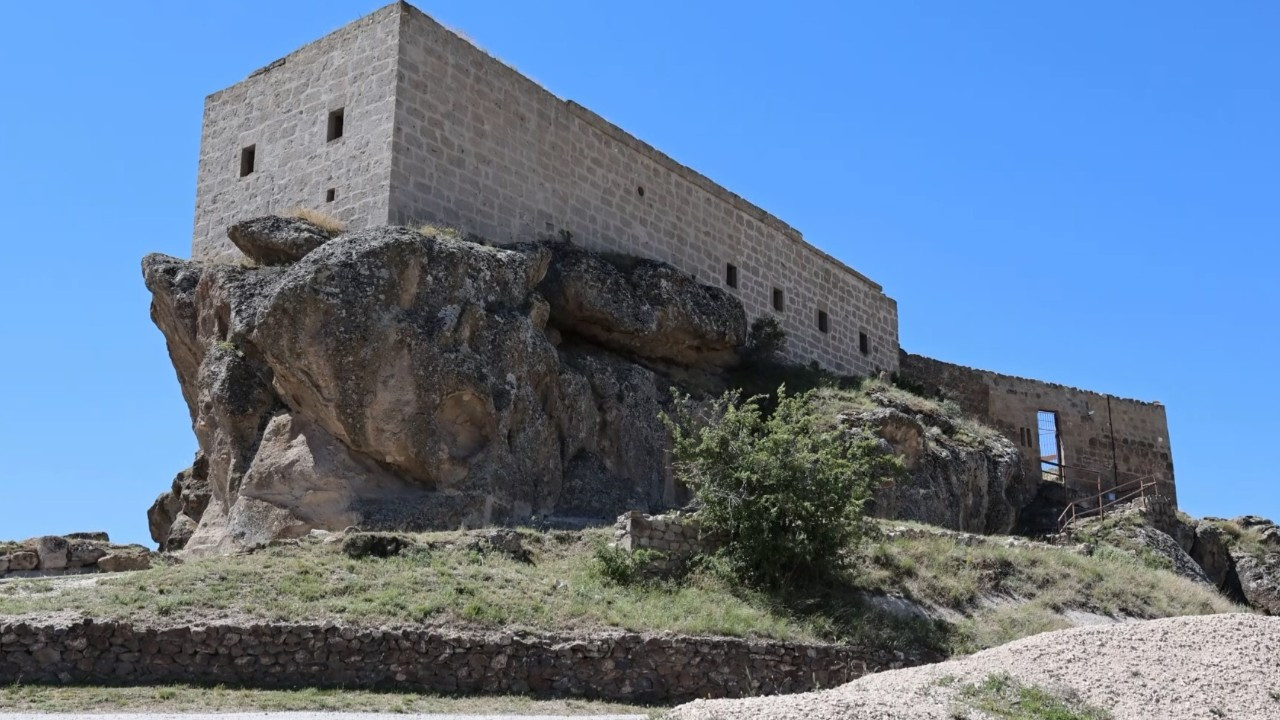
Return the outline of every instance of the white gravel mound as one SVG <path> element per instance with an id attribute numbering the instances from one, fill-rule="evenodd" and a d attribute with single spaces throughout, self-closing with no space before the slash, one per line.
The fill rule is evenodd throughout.
<path id="1" fill-rule="evenodd" d="M 1104 626 L 1085 627 L 1040 634 L 963 658 L 932 665 L 875 674 L 831 690 L 797 695 L 733 700 L 696 701 L 676 708 L 667 717 L 680 720 L 947 720 L 989 717 L 971 708 L 961 695 L 961 687 L 982 684 L 988 677 L 1005 673 L 1026 686 L 1034 686 L 1109 711 L 1116 720 L 1280 720 L 1280 617 L 1227 614 L 1181 617 Z"/>

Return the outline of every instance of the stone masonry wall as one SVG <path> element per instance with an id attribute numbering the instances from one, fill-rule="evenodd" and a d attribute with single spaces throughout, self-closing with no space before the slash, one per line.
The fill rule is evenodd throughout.
<path id="1" fill-rule="evenodd" d="M 387 224 L 399 11 L 391 5 L 342 28 L 257 71 L 242 82 L 208 96 L 205 103 L 198 173 L 193 258 L 233 260 L 241 257 L 224 233 L 227 226 L 236 221 L 266 214 L 282 214 L 295 207 L 318 208 L 356 228 Z M 328 113 L 343 108 L 343 137 L 327 141 Z M 241 151 L 252 144 L 255 148 L 254 172 L 240 177 Z M 334 199 L 328 202 L 328 190 L 334 190 Z"/>
<path id="2" fill-rule="evenodd" d="M 665 567 L 674 566 L 695 555 L 713 549 L 716 544 L 714 539 L 704 534 L 697 520 L 685 515 L 672 514 L 666 515 L 649 515 L 639 511 L 630 511 L 618 517 L 615 527 L 615 546 L 627 551 L 644 549 L 662 552 L 667 558 L 668 562 L 660 564 Z"/>
<path id="3" fill-rule="evenodd" d="M 1176 488 L 1165 410 L 1162 404 L 1114 397 L 1090 391 L 964 367 L 903 352 L 898 373 L 905 380 L 955 400 L 967 412 L 998 429 L 1021 448 L 1029 478 L 1039 476 L 1041 451 L 1037 429 L 1037 411 L 1044 410 L 1057 412 L 1067 485 L 1080 494 L 1096 493 L 1101 478 L 1103 492 L 1115 486 L 1113 464 L 1118 467 L 1120 484 L 1149 475 L 1160 481 L 1160 492 L 1176 504 Z"/>
<path id="4" fill-rule="evenodd" d="M 768 313 L 777 316 L 788 334 L 790 357 L 804 363 L 814 359 L 833 370 L 866 374 L 897 368 L 897 304 L 883 294 L 880 286 L 805 242 L 795 229 L 575 103 L 563 101 L 415 9 L 405 6 L 402 22 L 392 177 L 391 220 L 397 224 L 423 219 L 455 226 L 501 243 L 566 232 L 587 248 L 655 258 L 738 295 L 751 319 Z M 727 265 L 737 266 L 737 289 L 726 284 Z M 783 312 L 772 307 L 774 287 L 782 291 Z M 828 332 L 819 331 L 818 311 L 826 312 Z M 860 352 L 859 333 L 868 335 L 868 352 Z"/>
<path id="5" fill-rule="evenodd" d="M 206 101 L 193 250 L 195 259 L 238 259 L 223 230 L 234 221 L 301 205 L 325 210 L 355 228 L 426 221 L 453 226 L 500 244 L 568 233 L 584 247 L 663 260 L 709 284 L 723 286 L 741 299 L 751 318 L 775 314 L 788 334 L 790 358 L 806 363 L 814 359 L 832 370 L 865 374 L 896 369 L 898 358 L 898 309 L 877 284 L 804 241 L 797 230 L 573 102 L 565 102 L 408 5 L 397 2 L 300 49 Z M 327 112 L 344 107 L 346 125 L 342 139 L 325 142 Z M 239 178 L 240 151 L 255 143 L 257 169 Z M 736 266 L 736 288 L 728 285 L 729 264 Z M 774 289 L 781 291 L 782 311 L 773 309 Z M 819 312 L 826 313 L 826 332 L 819 329 Z M 336 200 L 325 202 L 332 187 Z"/>
<path id="6" fill-rule="evenodd" d="M 333 625 L 275 624 L 158 628 L 115 622 L 83 622 L 66 626 L 0 621 L 0 683 L 146 685 L 178 683 L 268 688 L 331 687 L 437 692 L 527 694 L 540 697 L 573 696 L 635 702 L 672 703 L 698 698 L 800 692 L 847 682 L 866 673 L 940 659 L 825 645 L 805 645 L 720 638 L 659 636 L 619 633 L 586 637 L 500 633 L 479 634 L 425 629 L 358 629 Z"/>

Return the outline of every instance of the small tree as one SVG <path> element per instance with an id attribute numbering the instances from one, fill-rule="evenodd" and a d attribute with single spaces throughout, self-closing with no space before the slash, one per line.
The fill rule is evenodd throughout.
<path id="1" fill-rule="evenodd" d="M 740 578 L 772 588 L 800 579 L 822 579 L 840 570 L 865 535 L 864 505 L 877 485 L 901 472 L 901 459 L 881 452 L 873 438 L 848 433 L 815 411 L 812 392 L 789 396 L 779 387 L 777 407 L 768 418 L 761 410 L 759 396 L 741 400 L 736 392 L 727 393 L 698 414 L 687 398 L 680 398 L 675 415 L 664 418 L 674 438 L 675 472 L 694 492 L 703 528 L 725 540 L 720 554 Z"/>

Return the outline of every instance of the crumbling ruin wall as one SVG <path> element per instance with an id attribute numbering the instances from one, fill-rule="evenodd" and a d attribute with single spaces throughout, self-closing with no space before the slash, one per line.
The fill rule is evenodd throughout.
<path id="1" fill-rule="evenodd" d="M 898 376 L 907 383 L 956 401 L 965 411 L 1002 432 L 1020 448 L 1029 478 L 1041 473 L 1037 412 L 1043 410 L 1057 413 L 1067 485 L 1078 495 L 1093 494 L 1115 488 L 1117 474 L 1120 485 L 1147 476 L 1158 482 L 1159 492 L 1176 503 L 1175 479 L 1165 409 L 1160 403 L 1125 399 L 1091 391 L 965 367 L 905 352 L 901 354 Z"/>

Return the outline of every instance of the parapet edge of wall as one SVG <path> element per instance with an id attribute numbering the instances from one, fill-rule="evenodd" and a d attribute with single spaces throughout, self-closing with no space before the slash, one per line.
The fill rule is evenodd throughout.
<path id="1" fill-rule="evenodd" d="M 926 356 L 911 353 L 899 347 L 899 366 L 900 370 L 910 361 L 922 361 L 947 366 L 954 369 L 988 377 L 999 380 L 1001 379 L 1020 382 L 1034 383 L 1050 389 L 1109 397 L 1114 400 L 1144 406 L 1164 408 L 1164 404 L 1159 401 L 1148 401 L 1120 396 L 1108 393 L 1031 378 L 1007 374 L 953 363 Z"/>
<path id="2" fill-rule="evenodd" d="M 477 44 L 467 36 L 445 25 L 421 10 L 407 3 L 401 2 L 396 4 L 469 45 L 494 64 L 515 74 L 523 83 L 555 100 L 572 116 L 666 169 L 711 195 L 779 232 L 802 248 L 846 273 L 857 281 L 896 305 L 896 301 L 884 294 L 882 286 L 865 275 L 804 239 L 803 234 L 786 222 L 692 168 L 681 163 L 579 103 L 560 97 L 513 66 Z"/>
<path id="3" fill-rule="evenodd" d="M 289 60 L 317 46 L 327 42 L 336 35 L 347 31 L 359 25 L 373 25 L 388 15 L 398 15 L 404 7 L 411 7 L 401 0 L 397 0 L 370 13 L 359 17 L 336 28 L 322 36 L 300 46 L 287 54 L 268 63 L 250 72 L 243 78 L 227 86 L 206 95 L 204 101 L 206 106 L 217 100 L 219 96 L 272 71 L 288 64 Z"/>

